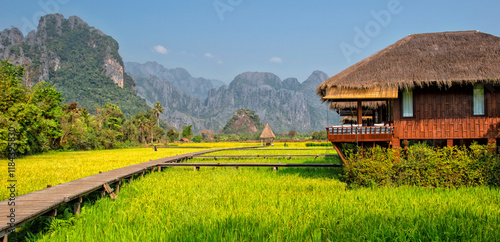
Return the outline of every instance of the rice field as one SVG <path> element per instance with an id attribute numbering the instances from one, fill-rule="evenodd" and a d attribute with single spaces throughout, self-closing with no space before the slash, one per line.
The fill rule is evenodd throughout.
<path id="1" fill-rule="evenodd" d="M 108 198 L 98 200 L 93 206 L 84 206 L 81 215 L 68 224 L 39 237 L 39 241 L 364 241 L 368 240 L 377 241 L 393 240 L 398 241 L 433 241 L 437 240 L 460 241 L 497 241 L 500 237 L 500 198 L 498 190 L 485 187 L 456 189 L 430 189 L 411 187 L 346 190 L 346 184 L 338 180 L 338 171 L 302 170 L 291 168 L 275 173 L 271 171 L 259 169 L 241 169 L 223 168 L 203 169 L 197 172 L 186 168 L 170 168 L 161 173 L 155 173 L 125 186 L 116 201 Z"/>
<path id="2" fill-rule="evenodd" d="M 87 151 L 54 152 L 15 159 L 16 164 L 17 188 L 18 196 L 31 192 L 43 189 L 50 185 L 56 185 L 99 173 L 123 167 L 165 157 L 205 150 L 204 148 L 198 149 L 159 149 L 155 151 L 151 148 L 134 148 L 130 149 L 104 150 Z M 4 167 L 5 172 L 0 172 L 0 187 L 7 187 L 7 160 L 0 160 Z M 7 189 L 0 189 L 0 200 L 6 200 L 9 194 Z"/>
<path id="3" fill-rule="evenodd" d="M 116 200 L 106 198 L 84 203 L 81 214 L 70 218 L 64 218 L 64 211 L 58 218 L 54 219 L 44 233 L 29 236 L 32 241 L 359 241 L 409 241 L 434 241 L 438 240 L 457 241 L 500 241 L 500 192 L 498 188 L 483 187 L 451 189 L 430 189 L 417 187 L 349 188 L 342 180 L 342 168 L 281 168 L 275 173 L 272 168 L 260 168 L 202 167 L 198 172 L 189 167 L 170 167 L 123 185 Z M 44 188 L 49 180 L 54 184 L 53 180 L 95 174 L 109 166 L 124 166 L 136 160 L 144 161 L 177 154 L 194 152 L 199 149 L 158 149 L 157 153 L 150 149 L 139 149 L 83 152 L 61 152 L 18 159 L 19 164 L 30 169 L 61 163 L 61 168 L 32 173 L 31 182 L 37 183 Z M 281 158 L 217 159 L 216 162 L 301 163 L 339 163 L 338 157 L 312 158 Z M 280 146 L 247 150 L 252 154 L 285 154 L 296 152 L 300 154 L 336 154 L 325 147 L 309 147 L 305 150 L 292 150 L 307 148 L 299 143 L 291 149 L 275 150 Z M 62 164 L 70 165 L 73 170 L 86 170 L 69 174 Z M 214 162 L 213 159 L 196 158 L 188 162 Z M 207 155 L 229 155 L 237 151 L 223 151 Z M 218 148 L 228 145 L 223 143 Z"/>

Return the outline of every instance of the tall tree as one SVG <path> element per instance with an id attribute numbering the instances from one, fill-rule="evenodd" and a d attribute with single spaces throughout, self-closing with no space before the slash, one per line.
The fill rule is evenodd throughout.
<path id="1" fill-rule="evenodd" d="M 164 110 L 161 104 L 157 101 L 154 105 L 154 109 L 153 109 L 155 116 L 156 114 L 157 120 L 157 125 L 159 128 L 159 117 L 160 113 L 163 113 L 164 111 Z"/>
<path id="2" fill-rule="evenodd" d="M 141 142 L 142 140 L 145 144 L 146 142 L 144 136 L 144 129 L 145 123 L 143 118 L 141 117 L 139 117 L 138 120 L 138 124 L 137 124 L 141 132 Z"/>
<path id="3" fill-rule="evenodd" d="M 16 144 L 18 154 L 27 154 L 47 151 L 57 146 L 56 141 L 62 134 L 58 120 L 63 114 L 61 107 L 63 98 L 61 93 L 45 82 L 40 82 L 30 89 L 25 87 L 21 84 L 21 79 L 24 74 L 24 68 L 12 65 L 9 61 L 0 61 L 0 150 L 5 152 L 7 148 L 8 127 L 14 127 L 17 131 L 17 140 Z"/>
<path id="4" fill-rule="evenodd" d="M 183 126 L 182 135 L 183 138 L 191 139 L 192 135 L 192 125 L 188 125 L 190 126 Z"/>

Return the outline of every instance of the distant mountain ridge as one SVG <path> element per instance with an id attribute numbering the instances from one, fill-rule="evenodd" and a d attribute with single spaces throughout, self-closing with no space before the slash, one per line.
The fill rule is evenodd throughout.
<path id="1" fill-rule="evenodd" d="M 119 106 L 127 117 L 141 111 L 148 109 L 145 100 L 136 95 L 134 80 L 124 72 L 124 67 L 122 59 L 118 52 L 118 43 L 111 37 L 106 35 L 99 30 L 90 26 L 78 17 L 72 16 L 67 19 L 61 14 L 50 14 L 41 17 L 37 30 L 31 31 L 25 38 L 18 28 L 6 29 L 0 32 L 0 59 L 10 59 L 13 64 L 20 65 L 26 68 L 24 80 L 25 84 L 30 86 L 40 81 L 46 81 L 53 85 L 57 90 L 62 92 L 68 103 L 76 101 L 79 105 L 88 108 L 92 113 L 96 105 L 103 106 L 109 102 Z"/>
<path id="2" fill-rule="evenodd" d="M 314 71 L 302 84 L 295 78 L 288 78 L 282 81 L 276 74 L 259 72 L 246 72 L 236 76 L 230 85 L 200 77 L 193 77 L 187 70 L 180 68 L 168 69 L 155 62 L 149 62 L 142 64 L 132 62 L 124 64 L 118 52 L 119 45 L 114 39 L 75 16 L 67 18 L 59 14 L 50 14 L 40 18 L 38 29 L 25 36 L 16 28 L 6 29 L 0 32 L 0 59 L 10 59 L 14 64 L 24 66 L 26 70 L 24 80 L 25 84 L 30 86 L 40 81 L 46 81 L 52 84 L 57 90 L 62 92 L 68 103 L 76 101 L 81 106 L 95 113 L 95 107 L 111 103 L 119 106 L 127 117 L 150 108 L 157 100 L 164 106 L 165 112 L 160 117 L 180 130 L 183 125 L 193 125 L 195 132 L 205 129 L 220 132 L 237 109 L 244 108 L 255 111 L 263 123 L 266 119 L 276 132 L 294 130 L 303 132 L 313 130 L 323 130 L 328 121 L 332 123 L 338 122 L 338 116 L 321 103 L 314 91 L 317 86 L 329 77 L 321 71 Z"/>
<path id="3" fill-rule="evenodd" d="M 126 62 L 125 67 L 129 73 L 133 73 L 137 77 L 147 77 L 151 75 L 156 76 L 164 80 L 168 80 L 178 88 L 189 95 L 192 95 L 202 99 L 205 98 L 209 90 L 215 87 L 221 86 L 221 83 L 217 81 L 212 81 L 208 79 L 202 78 L 196 78 L 191 76 L 185 69 L 181 68 L 176 68 L 168 69 L 161 65 L 156 62 L 148 62 L 141 64 L 134 62 Z"/>
<path id="4" fill-rule="evenodd" d="M 216 88 L 208 89 L 206 93 L 200 93 L 202 89 L 185 91 L 178 86 L 183 84 L 182 79 L 178 79 L 174 82 L 169 79 L 165 70 L 176 70 L 165 68 L 158 63 L 148 62 L 144 64 L 133 63 L 129 65 L 128 61 L 125 65 L 127 71 L 136 81 L 138 94 L 151 103 L 158 101 L 164 106 L 166 111 L 161 117 L 175 127 L 180 128 L 184 125 L 192 124 L 195 131 L 209 129 L 219 132 L 237 109 L 243 108 L 255 111 L 263 123 L 267 119 L 273 130 L 279 132 L 293 130 L 304 132 L 312 130 L 323 130 L 329 120 L 330 124 L 339 122 L 338 115 L 328 110 L 326 105 L 322 104 L 315 92 L 315 88 L 329 77 L 321 71 L 315 71 L 302 84 L 295 78 L 288 78 L 282 81 L 279 77 L 272 73 L 254 72 L 246 72 L 236 76 L 230 84 Z M 191 75 L 185 75 L 188 83 L 193 82 Z M 199 78 L 196 80 L 209 80 L 203 78 Z M 152 71 L 160 69 L 159 73 Z"/>

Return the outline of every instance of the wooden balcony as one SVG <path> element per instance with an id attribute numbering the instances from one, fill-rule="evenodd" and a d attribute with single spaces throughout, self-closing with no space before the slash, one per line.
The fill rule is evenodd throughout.
<path id="1" fill-rule="evenodd" d="M 391 141 L 394 133 L 394 126 L 346 126 L 342 127 L 327 127 L 326 129 L 328 136 L 329 142 L 366 142 L 387 141 Z"/>

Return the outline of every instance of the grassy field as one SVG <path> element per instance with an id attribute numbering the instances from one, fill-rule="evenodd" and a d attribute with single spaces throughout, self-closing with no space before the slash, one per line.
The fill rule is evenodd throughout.
<path id="1" fill-rule="evenodd" d="M 500 191 L 496 188 L 483 187 L 452 189 L 429 189 L 417 187 L 406 187 L 364 188 L 350 189 L 342 180 L 342 168 L 281 168 L 275 173 L 272 168 L 220 168 L 202 167 L 200 171 L 195 171 L 190 167 L 165 168 L 161 173 L 153 173 L 123 186 L 117 199 L 106 198 L 85 203 L 79 216 L 63 219 L 65 212 L 60 210 L 59 217 L 53 220 L 45 233 L 29 237 L 33 240 L 50 241 L 261 241 L 341 241 L 391 240 L 400 241 L 412 240 L 433 241 L 437 240 L 460 241 L 500 241 Z M 62 152 L 18 159 L 20 169 L 43 167 L 23 181 L 23 185 L 37 184 L 42 188 L 63 177 L 68 180 L 112 169 L 130 164 L 182 153 L 194 152 L 199 149 L 159 149 L 158 153 L 149 149 L 139 149 L 81 152 Z M 217 159 L 216 162 L 323 163 L 339 163 L 338 157 L 328 158 L 310 158 L 226 159 Z M 267 150 L 260 148 L 252 150 L 253 154 L 288 154 L 289 150 Z M 300 154 L 334 152 L 321 147 L 314 147 L 309 150 L 302 150 Z M 214 162 L 213 159 L 193 159 L 189 162 Z M 294 148 L 306 148 L 298 143 Z M 234 151 L 225 151 L 220 154 L 227 154 Z M 219 148 L 229 144 L 218 144 Z"/>
<path id="2" fill-rule="evenodd" d="M 155 152 L 152 148 L 135 148 L 131 149 L 103 150 L 91 151 L 53 152 L 39 155 L 35 155 L 16 159 L 16 170 L 18 195 L 20 195 L 46 188 L 48 184 L 52 185 L 56 185 L 99 173 L 131 165 L 165 157 L 194 152 L 207 149 L 159 149 Z M 0 187 L 7 187 L 7 160 L 0 160 L 4 167 L 5 172 L 0 172 Z M 0 189 L 0 200 L 5 200 L 8 196 L 8 189 Z"/>
<path id="3" fill-rule="evenodd" d="M 117 200 L 101 199 L 92 206 L 85 206 L 77 219 L 44 235 L 40 241 L 328 241 L 364 241 L 368 240 L 425 241 L 445 240 L 454 241 L 497 241 L 500 237 L 500 198 L 498 190 L 485 187 L 456 189 L 430 189 L 409 187 L 347 190 L 346 184 L 338 180 L 340 169 L 323 170 L 288 168 L 275 173 L 270 170 L 221 168 L 203 169 L 196 172 L 186 168 L 170 168 L 161 173 L 155 173 L 124 187 Z"/>

